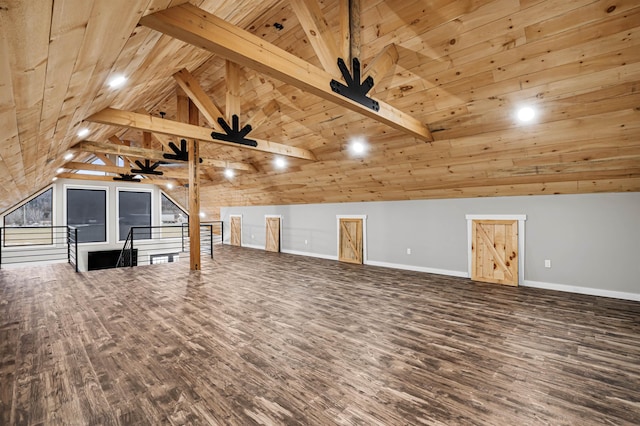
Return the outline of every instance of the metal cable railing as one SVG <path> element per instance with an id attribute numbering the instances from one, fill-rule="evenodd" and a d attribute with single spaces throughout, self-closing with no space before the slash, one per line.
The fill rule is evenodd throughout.
<path id="1" fill-rule="evenodd" d="M 131 227 L 118 258 L 116 267 L 128 267 L 162 263 L 177 262 L 182 254 L 189 253 L 190 239 L 188 224 L 180 225 Z M 201 255 L 207 255 L 213 259 L 213 245 L 222 242 L 222 221 L 200 224 L 200 247 Z"/>
<path id="2" fill-rule="evenodd" d="M 80 256 L 78 245 L 78 228 L 71 226 L 0 227 L 0 268 L 12 265 L 27 264 L 37 262 L 41 263 L 68 262 L 79 272 Z M 144 227 L 132 227 L 115 263 L 111 260 L 108 264 L 119 267 L 172 262 L 179 260 L 180 255 L 189 252 L 190 242 L 188 224 L 179 225 Z M 200 246 L 201 254 L 213 258 L 213 246 L 223 242 L 223 221 L 216 221 L 200 224 Z M 89 252 L 87 257 L 91 258 L 94 252 Z"/>
<path id="3" fill-rule="evenodd" d="M 69 246 L 69 236 L 70 228 L 66 226 L 12 226 L 0 228 L 0 266 L 16 265 L 37 262 L 42 263 L 67 262 L 71 263 L 71 252 Z"/>
<path id="4" fill-rule="evenodd" d="M 77 273 L 79 271 L 78 262 L 78 230 L 76 227 L 68 226 L 68 237 L 67 239 L 68 243 L 67 247 L 68 253 L 68 262 L 74 266 Z"/>

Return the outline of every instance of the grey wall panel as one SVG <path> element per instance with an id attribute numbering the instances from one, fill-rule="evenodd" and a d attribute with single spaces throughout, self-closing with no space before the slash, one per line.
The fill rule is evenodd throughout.
<path id="1" fill-rule="evenodd" d="M 467 214 L 527 214 L 525 242 L 525 280 L 529 281 L 629 293 L 640 294 L 640 193 L 610 193 L 606 194 L 591 194 L 432 200 L 280 206 L 228 207 L 221 209 L 221 218 L 227 227 L 230 214 L 243 214 L 243 242 L 264 248 L 265 234 L 263 217 L 267 214 L 282 215 L 283 236 L 282 251 L 294 251 L 329 257 L 337 255 L 337 236 L 336 215 L 367 215 L 367 261 L 466 273 L 468 268 Z M 544 268 L 544 259 L 551 259 L 551 268 Z"/>

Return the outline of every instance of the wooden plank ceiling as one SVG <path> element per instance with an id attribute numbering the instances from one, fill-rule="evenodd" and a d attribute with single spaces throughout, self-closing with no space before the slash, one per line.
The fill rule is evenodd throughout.
<path id="1" fill-rule="evenodd" d="M 104 143 L 167 152 L 169 141 L 180 144 L 168 131 L 153 133 L 164 119 L 176 121 L 176 97 L 189 95 L 200 110 L 203 127 L 220 129 L 215 116 L 239 115 L 240 127 L 251 122 L 253 129 L 247 137 L 258 140 L 263 151 L 200 141 L 200 154 L 205 160 L 201 182 L 203 211 L 215 214 L 219 206 L 335 202 L 640 190 L 640 4 L 635 0 L 476 0 L 446 1 L 360 0 L 359 28 L 348 33 L 347 0 L 190 0 L 191 4 L 269 43 L 312 65 L 309 69 L 341 79 L 330 58 L 347 51 L 350 43 L 360 50 L 361 67 L 376 78 L 371 94 L 401 122 L 400 126 L 310 89 L 300 76 L 283 76 L 263 63 L 251 65 L 252 56 L 240 58 L 244 44 L 230 53 L 213 53 L 150 28 L 150 15 L 186 2 L 178 0 L 0 0 L 0 212 L 49 184 L 61 166 L 66 177 L 92 157 Z M 116 126 L 88 120 L 109 107 L 153 118 Z M 186 166 L 160 166 L 168 175 L 153 178 L 153 182 L 174 182 L 173 195 L 183 200 Z M 538 109 L 533 123 L 519 124 L 514 111 L 524 104 Z M 354 156 L 348 146 L 357 137 L 366 142 L 366 155 Z M 118 73 L 128 77 L 123 89 L 111 89 L 106 82 Z M 276 151 L 287 153 L 287 146 L 298 155 L 288 156 L 285 168 L 275 166 Z M 91 130 L 83 145 L 77 131 L 85 127 Z M 236 170 L 233 178 L 223 175 L 225 164 Z M 69 165 L 63 155 L 72 149 L 77 154 Z M 107 163 L 105 173 L 123 170 Z M 126 150 L 132 161 L 142 151 Z"/>

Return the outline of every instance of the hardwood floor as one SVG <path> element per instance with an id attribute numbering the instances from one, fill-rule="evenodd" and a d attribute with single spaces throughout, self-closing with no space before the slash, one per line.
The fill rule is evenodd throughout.
<path id="1" fill-rule="evenodd" d="M 188 272 L 188 262 L 76 274 L 68 264 L 0 271 L 0 425 L 78 424 L 314 424 L 387 425 L 424 424 L 539 425 L 640 424 L 640 303 L 527 288 L 476 283 L 463 279 L 343 263 L 227 246 L 216 246 L 215 259 L 203 259 L 201 273 Z"/>

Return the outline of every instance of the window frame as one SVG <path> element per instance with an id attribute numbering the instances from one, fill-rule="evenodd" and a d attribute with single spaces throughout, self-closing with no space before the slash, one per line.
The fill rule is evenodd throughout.
<path id="1" fill-rule="evenodd" d="M 117 187 L 116 190 L 115 209 L 114 213 L 116 220 L 115 219 L 116 235 L 116 241 L 119 243 L 124 243 L 127 239 L 120 239 L 120 193 L 123 192 L 150 193 L 150 226 L 154 226 L 154 199 L 154 193 L 153 189 L 143 188 Z M 153 232 L 150 232 L 150 238 L 136 238 L 136 241 L 149 241 L 153 239 Z"/>
<path id="2" fill-rule="evenodd" d="M 188 226 L 189 220 L 189 216 L 190 218 L 188 211 L 186 210 L 170 196 L 164 192 L 165 191 L 160 190 L 160 201 L 159 205 L 160 209 L 160 218 L 159 222 L 161 226 L 173 226 L 171 225 L 165 225 L 162 219 L 163 214 L 162 203 L 162 199 L 163 195 L 165 197 L 179 209 L 186 215 L 186 221 L 181 225 L 187 224 Z M 176 225 L 178 224 L 173 224 Z"/>
<path id="3" fill-rule="evenodd" d="M 2 234 L 3 237 L 1 243 L 2 247 L 10 250 L 14 248 L 20 249 L 22 248 L 35 246 L 42 247 L 55 247 L 56 245 L 55 239 L 53 235 L 53 230 L 56 225 L 56 218 L 57 220 L 55 204 L 56 198 L 55 184 L 51 184 L 36 192 L 15 205 L 2 214 L 2 226 L 5 230 Z M 6 216 L 14 212 L 45 193 L 51 189 L 51 225 L 44 228 L 51 228 L 51 243 L 31 244 L 6 244 L 6 230 L 7 228 L 11 229 L 11 226 L 7 227 L 6 224 Z M 30 226 L 22 226 L 26 228 Z"/>
<path id="4" fill-rule="evenodd" d="M 107 245 L 109 242 L 111 216 L 109 207 L 110 205 L 109 199 L 110 195 L 110 188 L 106 186 L 79 185 L 75 184 L 65 184 L 63 187 L 63 208 L 64 226 L 75 226 L 68 224 L 68 190 L 72 189 L 88 190 L 95 191 L 97 190 L 105 192 L 105 240 L 96 242 L 78 242 L 77 245 Z"/>

